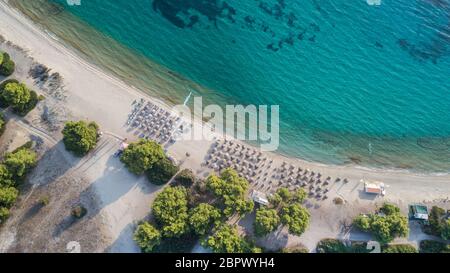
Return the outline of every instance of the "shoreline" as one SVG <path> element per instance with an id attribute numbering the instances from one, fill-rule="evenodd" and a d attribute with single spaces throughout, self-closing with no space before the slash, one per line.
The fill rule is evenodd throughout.
<path id="1" fill-rule="evenodd" d="M 144 98 L 167 110 L 170 106 L 159 99 L 149 95 L 111 75 L 77 55 L 59 41 L 54 39 L 37 25 L 2 0 L 0 4 L 0 21 L 4 27 L 0 31 L 5 40 L 23 49 L 25 54 L 62 75 L 67 93 L 67 99 L 60 104 L 70 113 L 70 117 L 76 119 L 89 119 L 97 122 L 105 133 L 128 138 L 133 141 L 138 138 L 124 125 L 132 108 L 132 102 Z M 433 203 L 440 201 L 447 202 L 450 197 L 450 173 L 436 174 L 419 173 L 402 170 L 390 170 L 348 165 L 335 165 L 312 162 L 275 153 L 263 153 L 269 158 L 274 160 L 274 165 L 280 165 L 284 161 L 334 178 L 348 178 L 349 184 L 333 184 L 328 201 L 319 203 L 311 200 L 311 208 L 313 216 L 320 215 L 313 220 L 312 226 L 301 238 L 307 238 L 308 246 L 312 246 L 316 237 L 325 234 L 331 236 L 339 233 L 336 227 L 337 222 L 328 223 L 327 214 L 339 209 L 332 203 L 333 197 L 342 197 L 348 207 L 343 207 L 347 211 L 346 218 L 386 201 L 401 204 L 404 210 L 407 203 L 414 202 Z M 130 225 L 135 221 L 145 218 L 148 213 L 148 203 L 159 190 L 145 184 L 150 184 L 141 177 L 137 178 L 124 173 L 123 179 L 129 179 L 131 183 L 136 183 L 141 187 L 153 188 L 147 191 L 134 186 L 126 194 L 128 199 L 119 199 L 103 210 L 110 218 L 109 227 L 114 238 L 128 238 L 131 231 Z M 180 162 L 183 168 L 189 168 L 200 176 L 209 174 L 212 170 L 203 166 L 204 159 L 214 141 L 178 141 L 168 148 L 168 153 Z M 387 195 L 382 198 L 362 198 L 360 179 L 384 181 L 389 186 Z M 109 189 L 105 185 L 96 188 L 101 199 L 110 200 L 110 195 L 115 188 Z M 99 169 L 87 174 L 93 182 L 103 178 Z M 21 80 L 38 89 L 25 75 Z M 328 225 L 333 225 L 332 231 L 322 232 Z M 123 251 L 133 251 L 128 243 Z M 115 162 L 115 167 L 119 169 L 121 165 Z M 124 206 L 126 201 L 133 204 Z M 60 140 L 60 132 L 55 134 Z M 186 153 L 192 154 L 188 160 Z M 116 147 L 111 143 L 111 150 Z M 341 209 L 338 214 L 343 214 Z M 124 236 L 121 229 L 125 230 Z M 122 218 L 125 214 L 127 219 Z"/>
<path id="2" fill-rule="evenodd" d="M 133 86 L 128 84 L 112 75 L 110 75 L 101 68 L 96 66 L 75 53 L 72 50 L 56 37 L 52 37 L 47 30 L 43 29 L 37 24 L 33 22 L 19 11 L 9 5 L 2 0 L 0 5 L 7 8 L 11 15 L 22 24 L 26 24 L 35 34 L 39 34 L 42 38 L 48 41 L 57 50 L 66 54 L 79 64 L 83 66 L 102 77 L 106 78 L 123 89 L 127 92 L 132 92 L 139 96 L 148 98 L 151 102 L 156 104 L 167 110 L 171 108 L 169 104 L 158 98 L 152 96 L 144 92 Z M 291 161 L 297 161 L 304 164 L 314 166 L 321 168 L 346 169 L 354 169 L 361 172 L 388 173 L 410 175 L 425 177 L 435 177 L 450 176 L 450 172 L 419 172 L 415 170 L 408 170 L 392 168 L 384 168 L 356 165 L 358 164 L 350 164 L 338 165 L 311 161 L 275 152 L 267 153 Z M 194 118 L 198 122 L 202 122 L 196 117 Z M 9 42 L 11 39 L 4 38 Z M 253 146 L 247 143 L 244 143 L 249 146 Z M 45 64 L 45 60 L 41 62 Z"/>
<path id="3" fill-rule="evenodd" d="M 26 23 L 30 28 L 34 28 L 45 39 L 51 41 L 52 45 L 63 51 L 69 55 L 80 64 L 91 70 L 95 73 L 101 74 L 102 76 L 107 78 L 119 85 L 124 89 L 135 92 L 141 96 L 145 97 L 149 97 L 152 102 L 166 109 L 171 109 L 170 103 L 149 94 L 130 84 L 125 82 L 117 77 L 108 73 L 105 69 L 86 60 L 86 55 L 62 41 L 53 33 L 36 23 L 6 2 L 6 6 L 17 16 L 21 17 L 22 23 Z M 360 171 L 377 172 L 385 172 L 416 175 L 421 176 L 434 176 L 438 177 L 443 176 L 450 176 L 450 171 L 446 172 L 440 171 L 431 171 L 427 172 L 422 170 L 397 168 L 393 167 L 385 167 L 359 165 L 356 163 L 345 163 L 341 164 L 325 163 L 309 160 L 301 157 L 297 157 L 277 151 L 278 152 L 269 152 L 276 156 L 283 157 L 287 160 L 295 160 L 304 163 L 319 166 L 317 167 L 349 168 L 353 168 Z M 195 117 L 196 122 L 202 122 L 199 117 Z M 244 141 L 245 145 L 255 147 L 255 146 Z M 151 91 L 153 88 L 148 87 Z"/>

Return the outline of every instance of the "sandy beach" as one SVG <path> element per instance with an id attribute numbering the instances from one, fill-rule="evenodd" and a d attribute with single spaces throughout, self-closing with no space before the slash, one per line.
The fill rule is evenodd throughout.
<path id="1" fill-rule="evenodd" d="M 94 251 L 131 252 L 140 251 L 131 239 L 135 224 L 149 214 L 151 201 L 161 189 L 148 183 L 144 177 L 135 177 L 127 172 L 117 158 L 111 156 L 119 146 L 122 139 L 136 140 L 138 136 L 126 125 L 134 101 L 144 99 L 169 109 L 163 102 L 129 86 L 84 60 L 35 25 L 22 15 L 8 7 L 5 1 L 0 1 L 0 35 L 11 44 L 3 43 L 0 49 L 10 52 L 17 62 L 18 70 L 13 77 L 25 82 L 46 96 L 46 106 L 57 109 L 60 116 L 59 122 L 76 119 L 94 120 L 100 125 L 105 135 L 97 150 L 84 161 L 77 162 L 72 157 L 67 159 L 72 166 L 66 171 L 72 173 L 76 170 L 87 181 L 86 188 L 80 192 L 95 192 L 100 204 L 94 214 L 101 218 L 108 232 L 105 236 L 109 238 L 102 248 Z M 281 245 L 294 245 L 300 242 L 312 250 L 319 239 L 328 237 L 347 238 L 352 235 L 342 229 L 343 222 L 349 224 L 352 217 L 362 212 L 371 212 L 376 205 L 386 201 L 397 203 L 405 214 L 409 203 L 437 204 L 449 208 L 450 188 L 450 174 L 432 175 L 393 170 L 371 169 L 348 165 L 344 166 L 325 165 L 282 156 L 274 153 L 268 153 L 264 155 L 274 160 L 273 166 L 280 166 L 284 162 L 320 173 L 325 177 L 348 179 L 348 183 L 335 183 L 329 186 L 329 199 L 322 201 L 310 200 L 306 203 L 312 213 L 312 223 L 308 230 L 300 237 L 281 238 L 284 233 L 280 232 L 278 240 Z M 207 153 L 214 141 L 178 141 L 168 148 L 168 154 L 176 159 L 183 168 L 191 168 L 199 177 L 206 177 L 212 170 L 203 165 Z M 29 77 L 26 65 L 30 62 L 25 55 L 61 74 L 64 80 L 64 99 L 56 98 L 42 91 Z M 375 198 L 364 193 L 361 179 L 381 181 L 388 185 L 386 196 Z M 44 133 L 58 141 L 62 138 L 58 131 L 49 131 L 42 126 Z M 332 202 L 335 197 L 340 197 L 345 201 L 343 205 L 337 206 Z M 408 241 L 417 243 L 419 237 L 413 231 Z M 247 222 L 244 218 L 240 223 L 245 226 Z M 22 50 L 14 50 L 14 45 Z M 43 111 L 41 106 L 35 111 Z M 36 119 L 40 114 L 33 114 Z M 57 148 L 63 153 L 63 149 Z"/>

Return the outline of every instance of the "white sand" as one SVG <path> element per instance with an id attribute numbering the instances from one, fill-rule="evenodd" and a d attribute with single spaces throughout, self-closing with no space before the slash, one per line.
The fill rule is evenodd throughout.
<path id="1" fill-rule="evenodd" d="M 63 104 L 74 118 L 94 120 L 101 126 L 103 131 L 135 141 L 136 137 L 129 133 L 124 125 L 131 110 L 132 102 L 143 97 L 150 98 L 137 90 L 110 76 L 83 60 L 38 28 L 16 11 L 10 9 L 4 2 L 0 2 L 0 34 L 7 40 L 25 49 L 33 58 L 58 72 L 63 76 L 67 91 L 67 99 Z M 308 246 L 312 246 L 318 239 L 329 236 L 336 236 L 342 219 L 373 208 L 376 202 L 389 201 L 399 204 L 405 209 L 407 204 L 413 202 L 429 202 L 448 199 L 450 195 L 450 175 L 427 175 L 411 173 L 403 171 L 393 171 L 365 169 L 353 166 L 333 166 L 318 164 L 271 154 L 277 164 L 286 161 L 321 173 L 325 176 L 348 178 L 350 182 L 345 185 L 341 183 L 333 185 L 327 201 L 317 204 L 313 202 L 311 210 L 313 217 L 312 225 L 302 238 L 306 238 Z M 92 180 L 103 202 L 107 204 L 103 209 L 110 220 L 110 227 L 115 243 L 111 248 L 115 251 L 129 252 L 138 251 L 131 241 L 132 226 L 134 222 L 145 217 L 149 211 L 149 203 L 156 193 L 155 189 L 151 189 L 145 179 L 132 176 L 125 171 L 118 161 L 109 162 L 113 147 L 108 153 L 99 157 L 98 167 L 86 173 Z M 178 142 L 169 149 L 170 154 L 183 163 L 183 167 L 189 167 L 201 176 L 207 175 L 209 171 L 200 166 L 211 143 L 207 141 L 186 141 Z M 389 185 L 387 197 L 375 199 L 362 193 L 362 185 L 359 181 L 363 178 L 382 181 Z M 346 200 L 346 205 L 341 208 L 332 204 L 332 199 L 336 196 L 340 196 Z M 190 153 L 192 157 L 186 158 L 186 152 Z M 111 142 L 110 147 L 119 144 Z"/>

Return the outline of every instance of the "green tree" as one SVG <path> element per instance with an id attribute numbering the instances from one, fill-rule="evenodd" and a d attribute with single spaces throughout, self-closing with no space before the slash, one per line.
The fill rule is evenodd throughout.
<path id="1" fill-rule="evenodd" d="M 139 175 L 150 169 L 156 162 L 166 157 L 161 146 L 157 143 L 153 141 L 147 140 L 140 140 L 139 142 L 133 143 L 128 146 L 123 153 L 121 157 L 121 161 L 123 162 L 130 172 Z"/>
<path id="2" fill-rule="evenodd" d="M 379 210 L 382 214 L 361 215 L 355 218 L 353 222 L 354 225 L 359 228 L 363 231 L 370 232 L 374 235 L 377 240 L 385 244 L 391 242 L 394 238 L 399 237 L 405 237 L 409 234 L 408 219 L 400 214 L 400 209 L 390 204 L 384 204 Z"/>
<path id="3" fill-rule="evenodd" d="M 216 224 L 221 217 L 220 211 L 216 208 L 206 203 L 202 203 L 190 211 L 189 224 L 193 231 L 197 234 L 201 236 L 206 235 L 214 224 Z"/>
<path id="4" fill-rule="evenodd" d="M 10 172 L 13 178 L 23 178 L 30 169 L 36 165 L 37 161 L 37 154 L 33 151 L 27 148 L 21 148 L 16 151 L 6 154 L 4 161 L 4 164 L 9 172 Z M 9 175 L 5 174 L 7 177 Z"/>
<path id="5" fill-rule="evenodd" d="M 8 169 L 4 164 L 0 164 L 0 187 L 4 187 L 15 186 L 15 181 L 14 181 L 11 173 Z"/>
<path id="6" fill-rule="evenodd" d="M 261 208 L 256 211 L 256 218 L 254 223 L 254 227 L 255 235 L 258 236 L 263 236 L 277 229 L 281 222 L 279 217 L 277 211 L 273 209 Z"/>
<path id="7" fill-rule="evenodd" d="M 9 209 L 4 207 L 0 207 L 0 224 L 4 223 L 8 217 L 9 217 L 10 213 Z"/>
<path id="8" fill-rule="evenodd" d="M 207 179 L 207 188 L 215 195 L 220 198 L 223 203 L 224 207 L 224 212 L 225 216 L 229 217 L 236 213 L 242 216 L 252 211 L 254 207 L 253 201 L 247 199 L 247 195 L 249 184 L 247 180 L 239 176 L 235 170 L 229 168 L 225 169 L 219 177 L 212 173 Z"/>
<path id="9" fill-rule="evenodd" d="M 0 67 L 2 65 L 4 58 L 4 52 L 1 52 L 0 50 Z"/>
<path id="10" fill-rule="evenodd" d="M 188 231 L 188 219 L 187 192 L 184 187 L 166 187 L 156 198 L 152 207 L 152 211 L 157 221 L 162 227 L 162 232 L 165 237 L 179 237 Z"/>
<path id="11" fill-rule="evenodd" d="M 0 188 L 0 207 L 4 207 L 9 208 L 14 204 L 18 196 L 19 192 L 16 188 L 12 187 L 3 187 L 5 188 Z"/>
<path id="12" fill-rule="evenodd" d="M 239 235 L 237 229 L 232 226 L 224 224 L 216 228 L 214 234 L 208 237 L 203 243 L 204 246 L 212 249 L 216 253 L 249 253 L 262 252 L 259 248 L 254 247 L 251 243 L 247 241 Z"/>
<path id="13" fill-rule="evenodd" d="M 173 176 L 179 171 L 179 167 L 175 165 L 165 156 L 163 158 L 155 162 L 151 167 L 151 168 L 146 171 L 147 176 L 150 182 L 157 185 L 162 185 L 168 183 Z"/>
<path id="14" fill-rule="evenodd" d="M 446 219 L 448 220 L 445 220 L 441 231 L 441 237 L 445 240 L 450 240 L 450 219 Z"/>
<path id="15" fill-rule="evenodd" d="M 3 90 L 2 95 L 3 99 L 7 104 L 12 106 L 13 108 L 20 109 L 24 108 L 29 102 L 31 98 L 31 92 L 25 84 L 12 82 L 7 84 L 6 85 Z"/>
<path id="16" fill-rule="evenodd" d="M 83 156 L 86 154 L 96 146 L 98 139 L 98 132 L 99 126 L 94 122 L 88 123 L 84 121 L 70 121 L 66 123 L 64 128 L 62 132 L 63 136 L 63 141 L 65 145 L 66 150 L 73 152 L 76 156 Z"/>
<path id="17" fill-rule="evenodd" d="M 299 204 L 292 204 L 287 206 L 282 209 L 282 214 L 281 219 L 282 223 L 288 226 L 289 232 L 295 235 L 299 236 L 304 233 L 309 224 L 310 219 L 310 215 L 307 209 Z"/>
<path id="18" fill-rule="evenodd" d="M 15 64 L 13 60 L 12 61 L 8 53 L 4 52 L 1 57 L 2 61 L 0 63 L 0 75 L 5 76 L 9 76 L 13 74 L 15 70 Z"/>
<path id="19" fill-rule="evenodd" d="M 149 223 L 148 222 L 144 222 L 138 226 L 134 234 L 134 241 L 136 242 L 143 252 L 148 253 L 152 252 L 154 248 L 154 247 L 158 246 L 161 242 L 161 234 L 158 229 L 157 229 Z"/>

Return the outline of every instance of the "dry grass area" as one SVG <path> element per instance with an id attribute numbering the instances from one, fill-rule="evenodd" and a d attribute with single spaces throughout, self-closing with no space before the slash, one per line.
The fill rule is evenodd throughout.
<path id="1" fill-rule="evenodd" d="M 78 161 L 61 150 L 61 143 L 51 143 L 21 127 L 14 121 L 9 121 L 7 130 L 0 140 L 0 151 L 4 152 L 13 149 L 30 140 L 37 142 L 37 149 L 40 159 L 37 167 L 29 174 L 28 183 L 21 186 L 21 196 L 11 212 L 11 217 L 0 230 L 0 252 L 66 252 L 67 243 L 73 241 L 79 242 L 83 252 L 102 252 L 108 245 L 108 238 L 101 224 L 101 215 L 92 213 L 98 206 L 94 190 L 87 190 L 90 183 L 81 175 L 75 174 L 70 170 Z M 81 219 L 77 219 L 71 215 L 72 208 L 80 204 L 87 209 L 87 215 Z M 44 205 L 40 202 L 44 199 L 49 199 L 48 204 Z"/>

